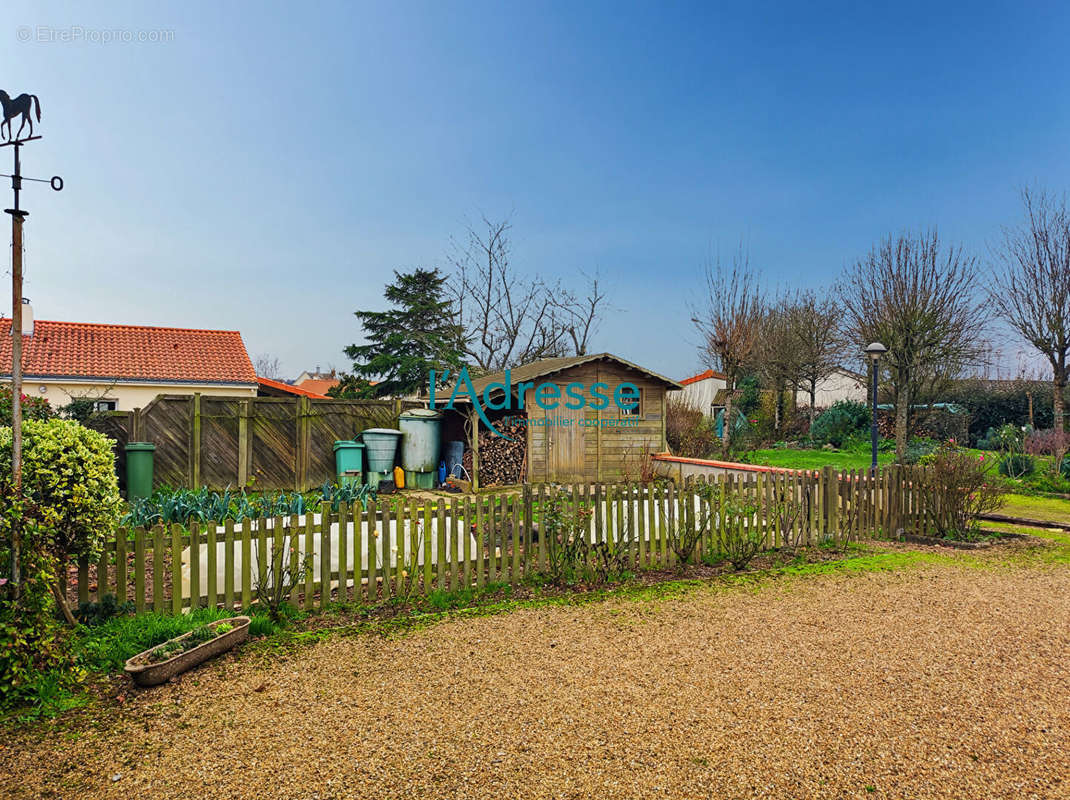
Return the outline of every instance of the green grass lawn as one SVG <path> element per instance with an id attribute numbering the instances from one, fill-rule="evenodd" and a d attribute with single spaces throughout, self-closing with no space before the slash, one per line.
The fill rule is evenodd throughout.
<path id="1" fill-rule="evenodd" d="M 786 449 L 777 448 L 751 451 L 745 455 L 748 463 L 807 470 L 817 470 L 826 466 L 842 469 L 868 469 L 871 464 L 871 456 L 869 452 L 850 451 L 808 450 Z M 878 463 L 882 465 L 891 463 L 894 457 L 894 452 L 878 453 Z"/>
<path id="2" fill-rule="evenodd" d="M 1064 523 L 1070 528 L 1070 500 L 1048 497 L 1041 497 L 1009 494 L 999 513 L 1027 519 L 1050 522 Z"/>

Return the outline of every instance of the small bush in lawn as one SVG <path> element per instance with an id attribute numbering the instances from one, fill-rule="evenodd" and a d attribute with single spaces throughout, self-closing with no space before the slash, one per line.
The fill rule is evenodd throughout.
<path id="1" fill-rule="evenodd" d="M 935 453 L 938 447 L 938 443 L 930 439 L 918 438 L 914 438 L 909 441 L 905 456 L 905 463 L 909 465 L 915 465 L 920 463 L 927 457 Z"/>
<path id="2" fill-rule="evenodd" d="M 998 470 L 1000 474 L 1010 478 L 1018 479 L 1032 475 L 1035 471 L 1035 461 L 1031 456 L 1020 453 L 1011 453 L 1003 458 L 999 464 Z"/>
<path id="3" fill-rule="evenodd" d="M 1051 456 L 1061 449 L 1064 453 L 1070 446 L 1070 434 L 1052 428 L 1047 429 L 1031 431 L 1026 434 L 1023 446 L 1024 453 L 1035 456 Z"/>
<path id="4" fill-rule="evenodd" d="M 669 511 L 662 510 L 660 525 L 670 549 L 675 555 L 678 568 L 682 570 L 691 562 L 697 552 L 698 545 L 703 535 L 711 526 L 713 514 L 701 514 L 697 519 L 692 516 L 686 517 L 670 507 Z M 700 494 L 712 500 L 715 496 L 711 485 L 698 488 Z"/>
<path id="5" fill-rule="evenodd" d="M 981 515 L 994 511 L 1002 506 L 1006 491 L 1001 482 L 994 480 L 989 471 L 989 464 L 983 455 L 979 457 L 950 443 L 942 445 L 922 462 L 929 472 L 929 479 L 938 500 L 934 508 L 932 522 L 936 535 L 946 538 L 967 539 L 975 535 Z"/>
<path id="6" fill-rule="evenodd" d="M 720 522 L 720 530 L 717 543 L 721 556 L 730 562 L 736 571 L 743 570 L 760 551 L 765 538 L 759 533 L 756 516 L 759 508 L 752 498 L 728 489 L 722 499 L 719 487 L 711 485 L 710 490 L 704 493 L 705 498 L 711 501 L 711 506 Z"/>
<path id="7" fill-rule="evenodd" d="M 763 536 L 753 528 L 746 528 L 739 526 L 723 532 L 720 542 L 720 554 L 733 565 L 734 570 L 739 571 L 745 569 L 751 561 L 761 550 L 763 543 Z"/>
<path id="8" fill-rule="evenodd" d="M 562 489 L 552 493 L 540 509 L 540 535 L 545 539 L 548 568 L 547 576 L 552 583 L 569 584 L 578 582 L 601 583 L 624 578 L 629 574 L 628 556 L 631 543 L 627 536 L 611 544 L 604 542 L 590 542 L 589 532 L 593 509 L 582 500 L 576 506 L 569 491 Z M 629 532 L 633 526 L 626 520 L 622 529 Z"/>
<path id="9" fill-rule="evenodd" d="M 870 410 L 864 403 L 848 400 L 842 400 L 836 402 L 816 419 L 811 429 L 811 437 L 821 444 L 830 444 L 838 449 L 851 438 L 868 430 L 870 423 Z"/>

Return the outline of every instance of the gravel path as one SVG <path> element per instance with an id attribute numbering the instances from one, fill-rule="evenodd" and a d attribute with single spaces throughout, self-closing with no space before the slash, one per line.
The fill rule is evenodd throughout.
<path id="1" fill-rule="evenodd" d="M 768 584 L 759 591 L 701 589 L 670 599 L 608 602 L 572 608 L 543 608 L 444 624 L 391 641 L 371 636 L 332 639 L 288 656 L 234 660 L 201 670 L 177 685 L 132 695 L 116 718 L 74 737 L 10 739 L 0 751 L 0 793 L 17 797 L 288 798 L 396 797 L 607 798 L 1070 798 L 1070 569 L 939 566 L 889 573 L 826 577 Z"/>

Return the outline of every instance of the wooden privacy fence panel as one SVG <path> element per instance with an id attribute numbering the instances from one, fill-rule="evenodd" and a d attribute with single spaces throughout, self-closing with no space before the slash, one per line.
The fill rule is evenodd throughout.
<path id="1" fill-rule="evenodd" d="M 366 508 L 326 505 L 306 515 L 201 525 L 124 529 L 106 543 L 99 560 L 79 563 L 72 600 L 85 601 L 113 594 L 121 601 L 132 601 L 139 612 L 149 610 L 177 613 L 192 606 L 247 607 L 256 597 L 257 587 L 271 585 L 278 565 L 307 566 L 290 593 L 291 601 L 311 610 L 334 600 L 373 603 L 383 599 L 499 583 L 518 584 L 526 577 L 549 570 L 557 548 L 546 516 L 552 497 L 557 518 L 573 519 L 591 546 L 588 565 L 597 557 L 600 545 L 629 570 L 674 567 L 680 542 L 672 533 L 682 525 L 702 532 L 691 561 L 722 552 L 728 536 L 746 535 L 757 538 L 765 548 L 793 548 L 925 532 L 937 499 L 922 469 L 891 468 L 876 474 L 831 471 L 720 476 L 679 486 L 664 484 L 525 485 L 522 490 L 459 498 L 419 500 L 396 494 L 369 502 Z"/>
<path id="2" fill-rule="evenodd" d="M 125 445 L 133 440 L 155 443 L 154 484 L 160 486 L 221 489 L 248 486 L 258 490 L 306 490 L 335 479 L 334 441 L 350 439 L 370 427 L 397 427 L 399 414 L 405 409 L 421 406 L 420 402 L 393 400 L 347 400 L 304 398 L 248 398 L 195 395 L 159 395 L 144 408 L 129 412 L 110 412 L 93 419 L 89 424 L 115 440 L 116 462 L 121 484 L 125 486 Z"/>

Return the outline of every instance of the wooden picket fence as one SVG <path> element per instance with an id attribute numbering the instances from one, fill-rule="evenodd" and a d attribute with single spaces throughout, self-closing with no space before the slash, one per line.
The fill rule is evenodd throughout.
<path id="1" fill-rule="evenodd" d="M 588 541 L 607 543 L 613 550 L 627 549 L 623 560 L 636 569 L 670 568 L 677 562 L 670 540 L 673 524 L 711 520 L 698 544 L 699 555 L 717 551 L 718 541 L 732 525 L 755 532 L 768 548 L 801 547 L 927 532 L 937 497 L 921 468 L 890 467 L 873 474 L 861 471 L 787 472 L 725 475 L 690 481 L 681 487 L 670 484 L 527 485 L 499 492 L 426 501 L 399 495 L 382 497 L 364 507 L 324 504 L 317 512 L 296 516 L 180 526 L 120 529 L 93 565 L 83 559 L 69 589 L 71 601 L 98 600 L 110 593 L 138 611 L 179 613 L 190 607 L 248 607 L 256 598 L 256 585 L 270 583 L 274 570 L 287 566 L 300 577 L 289 599 L 305 609 L 321 608 L 329 602 L 372 603 L 392 597 L 500 583 L 516 584 L 548 569 L 547 540 L 539 534 L 540 516 L 552 493 L 564 493 L 568 508 L 589 510 Z M 717 514 L 726 496 L 737 498 L 747 510 L 741 515 Z"/>

